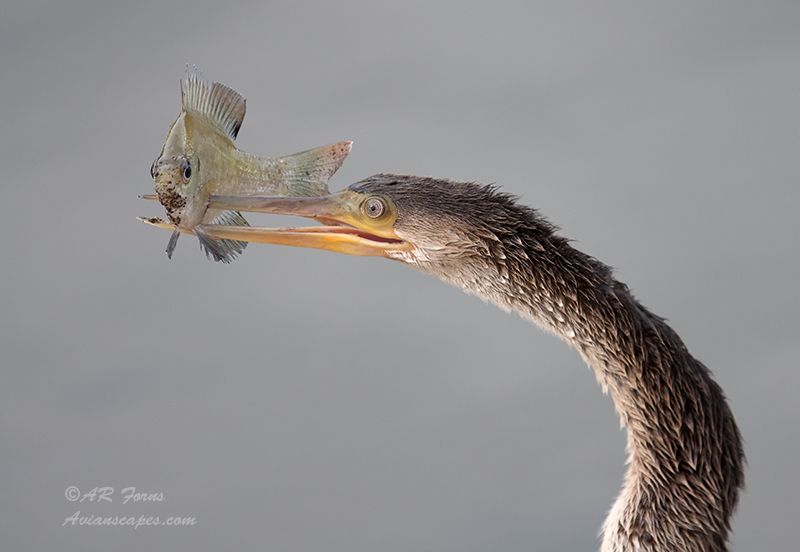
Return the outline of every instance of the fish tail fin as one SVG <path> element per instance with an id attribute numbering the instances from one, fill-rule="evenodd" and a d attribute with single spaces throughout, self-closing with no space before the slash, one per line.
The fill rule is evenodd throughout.
<path id="1" fill-rule="evenodd" d="M 245 249 L 247 242 L 227 239 L 218 240 L 208 236 L 198 228 L 194 228 L 202 249 L 208 258 L 218 262 L 229 263 L 236 259 Z M 240 226 L 249 226 L 249 224 L 240 212 L 236 211 L 223 211 L 212 220 L 211 224 L 217 225 Z"/>
<path id="2" fill-rule="evenodd" d="M 337 143 L 308 150 L 284 157 L 280 160 L 285 164 L 284 177 L 287 183 L 289 195 L 310 196 L 326 195 L 329 193 L 328 186 L 328 181 L 331 177 L 340 167 L 351 150 L 352 141 L 343 141 Z"/>

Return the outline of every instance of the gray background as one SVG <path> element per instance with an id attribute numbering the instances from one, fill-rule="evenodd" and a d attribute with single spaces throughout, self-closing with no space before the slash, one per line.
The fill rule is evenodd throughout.
<path id="1" fill-rule="evenodd" d="M 380 551 L 590 550 L 624 473 L 624 438 L 611 405 L 579 358 L 562 343 L 521 321 L 395 262 L 257 245 L 232 266 L 214 265 L 184 236 L 171 263 L 162 252 L 169 234 L 136 223 L 134 215 L 160 215 L 160 207 L 135 199 L 153 188 L 147 172 L 179 107 L 178 82 L 188 61 L 250 99 L 239 145 L 257 154 L 283 154 L 343 139 L 355 139 L 353 154 L 331 183 L 334 190 L 382 170 L 495 182 L 542 210 L 586 251 L 613 265 L 646 304 L 671 320 L 692 351 L 711 367 L 729 396 L 748 445 L 748 487 L 734 522 L 734 550 L 786 550 L 796 542 L 798 514 L 798 231 L 800 108 L 800 7 L 797 2 L 530 3 L 332 2 L 318 5 L 296 2 L 4 2 L 0 8 L 2 230 L 0 544 L 3 550 L 183 550 Z M 196 515 L 196 527 L 139 529 L 60 527 L 77 508 L 90 515 Z M 69 504 L 63 496 L 67 485 L 127 487 L 166 494 L 162 504 Z"/>

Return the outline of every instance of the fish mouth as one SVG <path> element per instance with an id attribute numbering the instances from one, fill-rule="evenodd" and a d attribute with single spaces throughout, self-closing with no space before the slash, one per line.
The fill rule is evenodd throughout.
<path id="1" fill-rule="evenodd" d="M 171 221 L 177 225 L 180 225 L 181 221 L 180 213 L 185 207 L 187 202 L 186 198 L 181 195 L 172 187 L 161 186 L 157 186 L 157 190 L 156 197 L 160 203 L 164 206 L 168 217 Z"/>

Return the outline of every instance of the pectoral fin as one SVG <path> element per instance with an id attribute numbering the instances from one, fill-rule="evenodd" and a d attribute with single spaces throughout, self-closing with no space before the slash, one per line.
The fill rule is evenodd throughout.
<path id="1" fill-rule="evenodd" d="M 196 228 L 195 232 L 202 248 L 208 258 L 212 258 L 216 261 L 226 263 L 230 263 L 243 252 L 248 242 L 225 239 L 220 240 L 214 239 L 200 228 Z M 221 226 L 249 227 L 248 223 L 239 211 L 224 211 L 215 217 L 210 223 L 214 225 Z"/>
<path id="2" fill-rule="evenodd" d="M 157 217 L 137 217 L 139 221 L 154 227 L 172 231 L 166 250 L 167 255 L 170 259 L 176 247 L 179 235 L 183 233 L 197 236 L 203 250 L 209 258 L 226 263 L 231 263 L 245 248 L 248 242 L 227 239 L 217 240 L 209 237 L 201 230 L 196 229 L 180 228 L 169 222 Z M 218 227 L 226 227 L 230 226 L 241 227 L 249 227 L 248 223 L 238 211 L 223 211 L 210 222 Z"/>

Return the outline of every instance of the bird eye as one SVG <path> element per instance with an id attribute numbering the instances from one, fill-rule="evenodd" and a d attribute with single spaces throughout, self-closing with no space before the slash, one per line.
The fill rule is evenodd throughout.
<path id="1" fill-rule="evenodd" d="M 364 211 L 367 216 L 371 218 L 378 218 L 382 216 L 386 210 L 386 206 L 385 202 L 381 198 L 375 197 L 371 197 L 366 200 L 364 204 Z"/>
<path id="2" fill-rule="evenodd" d="M 154 160 L 151 166 L 150 173 L 152 178 L 155 179 L 157 175 L 157 167 L 158 159 L 157 159 L 155 160 Z"/>
<path id="3" fill-rule="evenodd" d="M 183 178 L 186 182 L 190 180 L 192 174 L 192 170 L 190 165 L 188 161 L 184 161 L 183 163 L 182 174 Z"/>

